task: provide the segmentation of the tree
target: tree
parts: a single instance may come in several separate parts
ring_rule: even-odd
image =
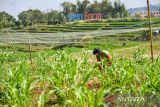
[[[48,13],[48,24],[54,24],[58,23],[59,19],[58,18],[58,11],[52,11]]]
[[[28,12],[25,11],[21,12],[18,16],[19,20],[22,26],[23,25],[27,25],[28,21],[27,23],[27,13]]]
[[[82,2],[78,0],[77,1],[77,12],[79,13],[83,13],[83,9]]]
[[[5,12],[0,12],[0,28],[2,28],[13,27],[15,24],[15,18],[7,13]]]
[[[101,11],[104,15],[104,18],[110,18],[112,16],[113,12],[113,7],[110,1],[111,0],[102,0],[101,7]]]
[[[71,4],[71,12],[73,13],[77,12],[77,6],[75,4]]]
[[[63,9],[63,11],[66,16],[70,13],[75,13],[76,11],[76,7],[77,9],[76,5],[70,2],[63,2],[61,5]]]
[[[22,25],[26,25],[24,26],[29,25],[40,24],[43,20],[44,16],[43,18],[43,14],[40,10],[36,9],[36,10],[29,9],[29,10],[21,12],[18,16],[19,19]]]
[[[43,15],[41,11],[36,9],[37,10],[32,10],[31,14],[30,18],[29,16],[31,22],[34,24],[34,23],[37,24],[37,23],[40,24],[43,19]]]
[[[114,8],[112,16],[114,18],[119,18],[120,17],[119,13],[120,5],[120,0],[116,0],[115,2],[114,0]]]
[[[86,12],[93,13],[99,13],[99,12],[103,13],[103,18],[111,18],[109,17],[116,18],[120,18],[127,17],[129,15],[124,4],[119,1],[121,0],[115,0],[115,3],[114,1],[113,6],[110,0],[102,0],[102,2],[98,2],[97,0],[94,1],[94,3],[90,3],[90,1],[88,0],[83,0],[82,2],[79,0],[77,0],[77,3],[75,4],[68,2],[66,2],[62,3],[63,11],[65,15],[66,16],[71,13],[80,13],[85,14]]]
[[[95,13],[96,13],[99,12],[97,13],[101,12],[101,4],[96,1],[98,0],[95,0],[93,4],[91,4],[90,8],[90,12]]]
[[[114,18],[119,18],[122,17],[120,18],[127,17],[128,16],[128,12],[125,7],[124,4],[121,3],[120,0],[116,0],[114,3],[114,8],[112,16]]]
[[[59,12],[58,19],[59,17],[59,23],[65,23],[67,21],[67,17],[65,16],[63,12]]]
[[[127,10],[126,9],[124,4],[121,4],[119,8],[120,17],[123,18],[123,17],[127,17],[129,15]]]
[[[84,0],[82,3],[82,13],[88,12],[89,10],[88,9],[90,2],[89,0]]]
[[[57,24],[64,23],[66,20],[66,18],[63,13],[64,12],[52,11],[46,14],[49,14],[47,15],[48,17],[47,19],[48,21],[49,26],[51,24]]]

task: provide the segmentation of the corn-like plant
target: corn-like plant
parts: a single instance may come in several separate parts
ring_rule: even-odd
[[[141,50],[136,52],[134,58],[125,58],[113,56],[112,65],[110,66],[105,66],[105,62],[101,62],[104,64],[103,70],[100,71],[95,65],[96,63],[90,53],[84,50],[75,56],[66,51],[58,51],[55,53],[51,51],[45,52],[33,53],[33,64],[31,67],[29,59],[25,53],[9,53],[0,52],[0,105],[8,107],[12,106],[15,107],[48,107],[52,106],[59,107],[104,107],[108,105],[111,106],[145,106],[146,103],[151,106],[157,104],[160,100],[160,75],[159,71],[160,67],[160,57],[157,58],[154,63],[150,63],[150,59],[147,57],[143,57]],[[114,102],[107,99],[112,95],[116,96],[121,95],[125,95],[128,94],[132,94],[135,96],[144,96],[148,95],[150,100],[154,98],[159,101],[145,100],[142,102],[138,102],[134,103],[128,102],[123,103],[121,102],[116,102],[116,98]],[[92,63],[89,62],[93,59]]]

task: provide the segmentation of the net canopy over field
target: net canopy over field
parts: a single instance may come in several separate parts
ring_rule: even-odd
[[[116,34],[122,33],[133,32],[144,30],[148,30],[148,28],[129,29],[117,29],[119,28],[112,30],[97,30],[93,31],[79,32],[65,32],[49,33],[18,33],[0,33],[0,44],[8,44],[13,43],[11,44],[26,43],[37,43],[54,44],[63,44],[74,43],[78,42],[75,40],[81,40],[94,37],[104,36]],[[156,27],[152,29],[160,29],[159,27]]]

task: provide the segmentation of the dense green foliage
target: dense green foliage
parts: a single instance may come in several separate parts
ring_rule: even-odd
[[[85,12],[94,13],[103,13],[103,18],[120,18],[127,17],[128,15],[128,13],[123,3],[120,2],[120,0],[114,2],[112,6],[112,2],[111,4],[110,0],[103,0],[100,2],[99,2],[96,0],[92,3],[88,0],[83,0],[82,2],[78,0],[76,4],[74,4],[70,2],[64,2],[60,5],[62,5],[64,14],[67,15],[70,13],[82,13],[84,14]]]
[[[111,2],[108,0],[104,0],[100,3],[96,1],[92,4],[87,0],[82,1],[84,2],[77,1],[77,4],[74,4],[70,2],[65,2],[61,4],[62,8],[63,8],[63,12],[55,11],[52,10],[52,11],[46,13],[42,12],[41,11],[36,9],[37,10],[32,10],[30,9],[26,11],[21,12],[18,16],[19,20],[21,24],[26,26],[28,23],[28,25],[39,24],[47,23],[50,24],[58,24],[63,23],[67,21],[67,15],[71,13],[83,13],[87,12],[94,13],[100,12],[103,13],[103,18],[120,18],[127,17],[128,15],[127,10],[125,8],[124,3],[123,5],[120,1],[118,2],[114,2],[114,6],[112,6]]]
[[[160,93],[159,95],[160,87],[160,77],[159,79],[160,60],[158,57],[154,63],[150,63],[150,60],[146,57],[144,57],[144,51],[139,50],[135,53],[133,58],[130,59],[113,56],[113,62],[112,66],[104,68],[103,72],[99,71],[97,68],[93,68],[94,64],[96,64],[94,60],[87,51],[84,51],[78,55],[70,54],[64,51],[55,53],[51,52],[40,52],[35,55],[32,60],[32,65],[31,65],[27,54],[19,55],[19,57],[16,56],[16,53],[6,52],[1,51],[0,54],[0,90],[0,105],[15,106],[15,107],[36,106],[42,107],[43,106],[49,106],[53,105],[57,106],[82,107],[104,107],[105,104],[104,97],[107,94],[112,95],[121,94],[119,95],[129,94],[133,94],[137,96],[144,96],[145,94],[149,94],[153,95],[148,98],[153,100],[150,101],[146,100],[143,102],[131,102],[131,104],[135,106],[145,106],[145,104],[150,105],[150,106],[156,104],[156,100],[160,101]],[[115,102],[116,105],[123,106],[129,106],[130,102],[120,103]],[[158,98],[153,99],[155,95]]]
[[[22,25],[32,24],[37,23],[39,23],[43,21],[43,15],[41,11],[39,10],[31,10],[31,9],[27,11],[24,11],[18,15],[19,20]]]
[[[25,26],[29,25],[42,24],[47,24],[45,23],[50,24],[58,24],[62,23],[66,20],[63,14],[63,13],[57,11],[53,11],[46,13],[42,12],[39,10],[35,10],[29,9],[29,10],[21,12],[18,16],[19,20],[21,25],[25,25]]]
[[[5,12],[0,12],[0,30],[2,28],[13,27],[15,25],[15,21],[14,17]]]
[[[116,2],[115,1],[113,6],[109,0],[104,0],[101,2],[99,2],[95,1],[94,3],[90,3],[88,0],[84,0],[81,2],[82,1],[77,1],[77,4],[74,4],[70,2],[63,2],[61,5],[63,9],[63,13],[62,11],[58,11],[52,10],[47,12],[43,12],[37,9],[30,9],[26,11],[22,11],[18,16],[19,21],[14,21],[16,20],[12,16],[7,13],[3,12],[0,13],[1,18],[0,21],[0,28],[9,27],[13,27],[11,26],[15,25],[19,27],[22,25],[23,26],[33,25],[42,24],[60,24],[64,23],[68,21],[67,16],[68,14],[73,13],[86,13],[84,12],[96,13],[98,12],[103,13],[103,19],[110,18],[123,18],[128,16],[128,13],[124,5],[120,1]]]

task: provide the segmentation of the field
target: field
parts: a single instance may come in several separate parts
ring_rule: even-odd
[[[27,54],[14,53],[1,51],[1,56],[0,65],[1,63],[0,74],[1,77],[0,82],[0,104],[3,106],[26,107],[28,105],[36,107],[37,106],[42,107],[46,106],[47,107],[51,106],[56,107],[62,106],[73,107],[77,106],[78,107],[103,107],[107,104],[114,106],[140,106],[138,107],[147,106],[159,105],[160,95],[159,93],[160,89],[159,71],[160,67],[160,61],[159,57],[155,59],[153,64],[148,57],[144,57],[145,52],[144,49],[140,49],[134,53],[132,58],[120,57],[113,54],[113,62],[112,66],[104,68],[104,71],[100,71],[93,66],[97,64],[96,62],[90,52],[91,51],[84,50],[76,54],[72,54],[67,51],[53,51],[43,52],[45,51],[34,53],[31,64]],[[104,99],[105,95],[108,96],[112,95],[116,96],[131,95],[144,97],[144,100],[135,102],[130,101],[126,102],[115,101],[115,103],[111,103],[109,99]]]
[[[36,26],[35,29],[26,28],[18,29],[12,29],[14,32],[4,33],[0,34],[0,78],[0,106],[9,107],[76,107],[107,107],[105,106],[114,107],[145,107],[160,106],[160,75],[159,71],[160,67],[160,57],[159,59],[160,48],[159,37],[154,37],[153,43],[154,57],[154,62],[151,62],[150,57],[150,42],[144,40],[143,33],[147,29],[145,24],[138,27],[134,27],[135,24],[139,25],[139,22],[129,23],[120,22],[104,23],[81,23],[77,23],[62,26],[58,25],[54,26]],[[92,55],[92,51],[96,46],[104,50],[108,50],[112,56],[112,66],[104,66],[103,70],[99,70],[98,67],[95,56]],[[131,30],[130,28],[125,29],[126,25],[132,26]],[[69,32],[66,32],[66,29],[73,30],[73,33]],[[160,27],[159,24],[154,24],[155,27]],[[29,36],[28,34],[24,32],[30,32]],[[28,36],[31,37],[29,42]],[[49,29],[52,33],[48,33]]]
[[[66,23],[62,25],[63,24],[51,25],[36,25],[25,27],[16,27],[11,29],[12,32],[22,32],[39,33],[48,33],[65,32],[82,32],[98,30],[104,30],[125,29],[129,29],[144,28],[148,26],[148,19],[117,19],[110,19],[106,20],[103,20],[96,22],[87,21],[89,22],[83,21],[72,22]],[[158,18],[153,18],[152,21],[152,26],[155,27],[159,27],[160,21]]]

